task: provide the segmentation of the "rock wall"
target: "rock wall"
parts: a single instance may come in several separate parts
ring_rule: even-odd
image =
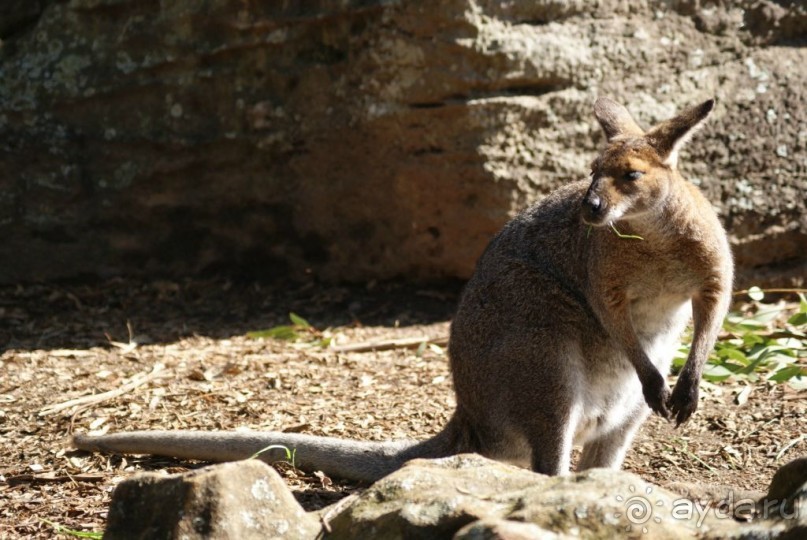
[[[126,274],[175,274],[236,269],[264,276],[313,273],[326,279],[467,277],[486,242],[515,211],[559,185],[582,176],[602,139],[589,107],[598,94],[620,99],[645,125],[660,120],[686,104],[716,95],[720,102],[710,124],[693,140],[681,160],[684,173],[708,193],[732,234],[741,283],[802,283],[807,272],[807,84],[807,11],[801,1],[700,0],[547,0],[532,2],[389,0],[244,1],[240,0],[37,0],[13,0],[0,6],[0,172],[0,283]]]

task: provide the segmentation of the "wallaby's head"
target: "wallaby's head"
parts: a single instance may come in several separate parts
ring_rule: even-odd
[[[585,222],[594,226],[610,224],[620,219],[635,217],[662,207],[670,189],[671,183],[678,180],[677,163],[679,149],[710,114],[716,102],[712,99],[685,110],[673,118],[660,123],[646,132],[641,129],[623,106],[607,98],[599,98],[594,105],[594,113],[605,133],[608,145],[592,164],[592,182],[583,200],[582,216]]]

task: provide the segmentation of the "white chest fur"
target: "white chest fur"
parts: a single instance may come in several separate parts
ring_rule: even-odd
[[[581,386],[578,409],[579,419],[574,442],[581,445],[622,425],[627,417],[634,414],[644,401],[641,384],[634,369],[625,355],[615,347],[609,347],[602,355],[611,357],[598,359],[609,366],[609,370],[599,370]],[[680,345],[680,337],[691,315],[691,308],[689,299],[669,296],[650,300],[633,302],[631,308],[632,321],[644,351],[661,373],[668,374],[673,356]]]

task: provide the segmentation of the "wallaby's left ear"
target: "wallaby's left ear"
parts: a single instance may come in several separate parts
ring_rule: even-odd
[[[680,149],[703,123],[714,108],[715,100],[711,99],[697,105],[686,109],[676,116],[657,125],[647,132],[646,139],[656,150],[667,165],[673,167],[677,166],[678,154]]]
[[[625,107],[606,97],[599,97],[594,104],[594,112],[597,119],[606,135],[609,142],[615,138],[621,136],[629,135],[636,136],[641,136],[645,133],[636,123]]]

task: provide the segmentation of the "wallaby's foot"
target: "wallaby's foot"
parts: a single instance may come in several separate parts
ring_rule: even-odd
[[[679,426],[688,420],[697,408],[699,392],[697,379],[693,380],[686,372],[682,372],[678,380],[670,397],[667,405],[676,421],[676,426]]]
[[[664,378],[658,371],[654,371],[642,380],[642,385],[644,398],[648,406],[658,415],[668,420],[672,418],[671,412],[668,408],[668,404],[671,399],[671,393]]]

